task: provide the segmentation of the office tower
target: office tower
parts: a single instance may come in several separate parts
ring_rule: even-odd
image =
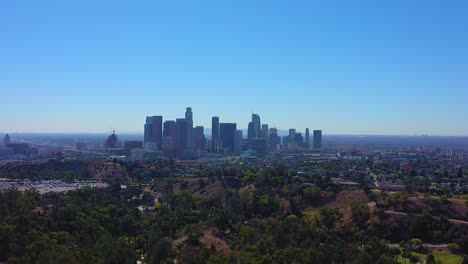
[[[296,134],[296,129],[289,129],[288,144],[289,148],[292,148],[296,146],[295,136]]]
[[[261,138],[261,125],[260,116],[257,114],[252,114],[252,121],[255,135],[254,138]]]
[[[283,143],[283,147],[285,148],[289,146],[289,136],[283,136],[282,139]]]
[[[295,140],[296,130],[297,129],[289,129],[289,139],[290,141],[294,141]]]
[[[262,134],[261,132],[262,136],[260,136],[266,140],[268,140],[269,136],[269,133],[268,124],[262,124]]]
[[[220,137],[223,149],[227,149],[231,152],[235,150],[235,138],[237,127],[236,123],[220,123]]]
[[[248,127],[248,134],[247,136],[248,140],[255,138],[255,130],[253,122],[249,122]]]
[[[305,147],[308,148],[309,148],[310,144],[310,141],[309,128],[306,128],[305,133]]]
[[[11,143],[11,140],[9,134],[6,134],[4,138],[3,144],[4,148],[7,148],[7,145]]]
[[[147,116],[146,119],[146,121],[144,125],[144,143],[151,142],[153,137],[152,134],[152,122],[151,117]]]
[[[236,131],[235,142],[235,146],[234,151],[237,153],[241,153],[242,151],[243,136],[243,132],[242,130],[238,130]]]
[[[192,148],[194,146],[193,141],[194,143],[193,128],[193,115],[191,107],[187,107],[186,110],[185,115],[185,119],[187,123],[187,146],[188,148]]]
[[[197,149],[204,149],[205,147],[205,142],[204,127],[202,126],[196,126],[194,129],[194,148]]]
[[[219,117],[215,116],[216,117],[212,117],[212,133],[211,135],[212,139],[219,138],[220,134],[219,136]]]
[[[313,133],[313,145],[314,149],[321,149],[322,147],[322,130],[314,130]]]
[[[163,138],[163,146],[162,150],[164,157],[169,158],[176,158],[176,153],[177,147],[176,143],[177,137],[177,126],[176,121],[172,120],[169,120],[164,122]]]
[[[183,118],[180,118],[176,119],[176,147],[181,150],[186,149],[187,145],[187,121]]]
[[[172,120],[169,120],[164,122],[163,139],[163,148],[168,147],[175,147],[176,144],[177,130],[176,122]]]
[[[275,128],[270,128],[269,131],[269,142],[270,148],[271,150],[275,150],[278,149],[278,145],[282,144],[281,143],[281,139],[278,135],[277,129]]]
[[[161,116],[152,116],[146,118],[146,123],[144,127],[144,139],[145,145],[148,141],[149,142],[155,143],[156,145],[157,150],[161,150],[162,146],[162,121],[163,117]]]
[[[301,147],[303,146],[303,138],[302,133],[296,133],[295,136],[295,142],[296,146]]]

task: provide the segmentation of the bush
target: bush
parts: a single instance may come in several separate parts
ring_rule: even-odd
[[[459,249],[459,245],[455,243],[449,243],[447,247],[448,247],[448,248],[451,252],[456,253]]]

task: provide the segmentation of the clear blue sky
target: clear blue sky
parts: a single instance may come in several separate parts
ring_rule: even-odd
[[[246,128],[252,110],[260,115],[264,123],[274,124],[281,129],[322,128],[326,134],[393,134],[468,135],[468,1],[395,0],[317,1],[232,0],[196,1],[107,1],[101,0],[0,1],[0,132],[106,132],[113,128],[121,132],[142,132],[145,115],[163,115],[166,120],[182,117],[186,106],[193,107],[195,124],[210,127],[211,116],[218,115],[222,122],[237,122],[239,127]]]

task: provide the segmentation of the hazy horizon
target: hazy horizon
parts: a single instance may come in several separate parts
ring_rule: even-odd
[[[132,2],[98,1],[45,1],[7,1],[0,4],[0,33],[5,41],[0,42],[0,80],[2,108],[0,130],[6,133],[19,132],[106,133],[112,129],[123,132],[142,132],[146,116],[161,115],[167,120],[183,117],[186,106],[193,107],[194,125],[211,126],[211,116],[220,116],[220,122],[235,122],[240,127],[247,127],[252,112],[260,114],[262,122],[282,129],[295,128],[302,132],[306,127],[323,130],[325,134],[352,135],[414,135],[467,136],[468,100],[468,37],[466,33],[468,2],[416,1],[352,1],[339,3],[302,1],[287,2],[277,1],[181,1],[173,2],[151,1]]]

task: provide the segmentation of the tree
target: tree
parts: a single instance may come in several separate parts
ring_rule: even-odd
[[[434,255],[431,253],[430,253],[427,255],[426,264],[436,264],[436,261]]]
[[[329,230],[334,229],[335,225],[341,220],[343,216],[341,212],[336,208],[322,208],[324,209],[320,209],[320,219],[323,226],[324,227]]]
[[[313,201],[319,198],[320,198],[320,188],[313,186],[309,186],[311,187],[307,187],[304,191],[304,198],[308,200],[309,201]]]
[[[390,257],[385,255],[381,255],[377,261],[376,264],[393,264],[395,263],[393,259]]]
[[[422,244],[422,243],[421,239],[420,239],[415,238],[411,239],[411,242],[413,249],[419,248]]]
[[[410,263],[419,263],[420,259],[420,258],[414,255],[410,255],[409,257]]]
[[[148,257],[149,259],[148,263],[153,264],[158,264],[169,257],[173,256],[174,253],[172,247],[172,240],[168,238],[163,238],[158,242],[151,247],[151,251]]]
[[[352,216],[353,221],[357,226],[362,228],[366,227],[367,220],[369,219],[370,214],[368,206],[365,203],[353,202],[351,206]]]
[[[64,174],[64,181],[69,182],[73,182],[75,178],[75,175],[73,171],[65,171]]]

